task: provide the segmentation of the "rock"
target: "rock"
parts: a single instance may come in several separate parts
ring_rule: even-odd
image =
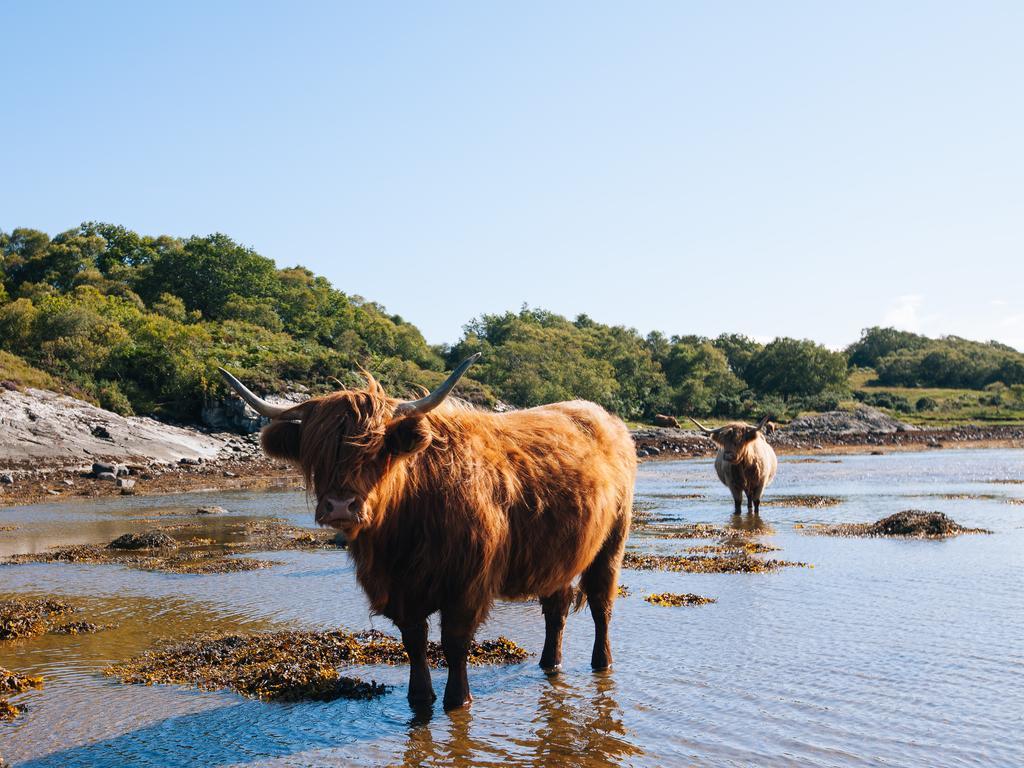
[[[201,459],[199,459],[188,457],[183,457],[179,459],[179,465],[190,466],[196,466],[201,464]]]
[[[175,548],[179,547],[177,541],[167,534],[161,531],[149,531],[141,533],[127,533],[109,543],[108,548],[126,550]]]
[[[116,481],[117,487],[121,488],[123,493],[126,489],[129,490],[134,489],[135,485],[135,480],[127,478],[118,478]]]
[[[65,479],[62,482],[65,486],[70,487],[74,487],[75,483],[71,480],[69,479]]]
[[[222,474],[223,474],[223,477],[228,478],[236,478],[239,476],[235,473],[230,471],[225,470]]]
[[[12,474],[8,473],[2,473],[0,476],[0,484],[9,485],[14,484],[14,478]]]
[[[100,462],[94,462],[92,465],[92,474],[98,478],[101,474],[112,474],[116,476],[116,465],[112,463]]]
[[[121,464],[117,464],[115,467],[114,474],[118,477],[127,476],[131,474],[130,470],[127,465]]]
[[[831,411],[797,418],[789,424],[787,431],[793,433],[817,433],[827,436],[861,434],[887,434],[916,431],[916,427],[897,420],[874,408],[859,405],[854,411]]]
[[[873,535],[884,536],[950,536],[964,529],[942,512],[928,512],[917,510],[907,510],[889,516],[878,521],[870,526],[870,531]]]
[[[225,514],[229,511],[224,508],[219,506],[205,506],[197,508],[196,513],[201,515],[216,514]]]
[[[116,481],[117,478],[115,474],[111,472],[101,472],[96,475],[96,479],[106,481]]]
[[[47,489],[47,493],[50,495],[55,496],[59,496],[60,492],[56,490],[51,489]]]
[[[169,425],[150,418],[138,417],[124,417],[74,398],[35,388],[13,391],[0,388],[0,466],[8,466],[10,461],[57,461],[66,463],[69,457],[121,461],[177,460],[181,456],[214,457],[224,442],[198,431]]]
[[[90,430],[90,434],[96,438],[113,442],[113,438],[108,429],[102,425],[95,425]]]

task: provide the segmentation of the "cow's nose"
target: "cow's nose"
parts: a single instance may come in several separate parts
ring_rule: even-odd
[[[359,498],[353,494],[346,496],[324,496],[319,503],[316,514],[316,521],[322,525],[330,525],[334,526],[342,523],[358,521],[361,504]]]

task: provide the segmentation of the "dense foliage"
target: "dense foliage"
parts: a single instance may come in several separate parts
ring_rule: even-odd
[[[520,408],[574,397],[592,400],[629,419],[646,419],[658,413],[748,417],[792,415],[798,411],[831,409],[849,397],[848,366],[875,368],[880,385],[993,388],[986,396],[991,401],[999,387],[1024,384],[1024,355],[994,341],[984,344],[951,337],[936,340],[889,328],[870,328],[843,355],[808,340],[780,338],[765,345],[736,333],[717,337],[641,335],[632,328],[603,325],[583,314],[573,320],[539,309],[483,315],[467,324],[463,337],[452,347],[430,347],[416,327],[372,302],[343,292],[301,266],[279,269],[273,261],[221,234],[185,238],[144,236],[113,224],[89,223],[55,236],[24,228],[0,234],[0,380],[67,390],[121,413],[150,413],[195,420],[205,401],[224,392],[215,367],[228,366],[260,390],[273,391],[292,384],[321,390],[357,382],[359,365],[371,370],[398,395],[441,381],[444,371],[475,350],[485,354],[459,391],[485,404],[500,400]],[[859,399],[904,412],[934,410],[934,401],[861,394]]]
[[[957,388],[981,389],[996,382],[1006,385],[1024,384],[1024,355],[1009,346],[993,341],[983,343],[950,336],[935,339],[890,328],[873,328],[865,329],[861,338],[846,350],[851,365],[875,368],[879,384],[890,386]]]
[[[728,334],[712,339],[696,336],[666,337],[656,331],[643,338],[634,329],[598,324],[584,314],[572,321],[547,311],[525,308],[516,314],[484,315],[467,325],[464,337],[448,354],[449,366],[472,352],[481,351],[484,355],[475,375],[503,399],[517,406],[529,406],[577,396],[597,402],[627,418],[648,418],[658,412],[736,416],[781,415],[799,410],[830,392],[845,393],[846,358],[810,341],[779,339],[765,346],[740,335]]]
[[[185,239],[143,236],[114,225],[88,223],[52,238],[35,230],[17,229],[0,237],[0,348],[59,380],[64,387],[119,412],[157,413],[187,419],[195,419],[206,397],[222,391],[216,366],[230,367],[260,388],[274,389],[290,381],[327,386],[331,377],[347,378],[359,364],[376,371],[387,384],[407,392],[414,385],[429,385],[440,380],[443,360],[414,327],[375,304],[340,291],[302,267],[278,270],[272,261],[220,234]]]

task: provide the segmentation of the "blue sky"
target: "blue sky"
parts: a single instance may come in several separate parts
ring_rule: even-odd
[[[469,318],[524,304],[670,334],[741,332],[763,340],[786,334],[843,346],[874,323],[1024,345],[1024,3],[907,2],[387,3],[7,2],[0,5],[0,81],[5,107],[0,125],[0,230],[29,225],[54,233],[87,220],[112,221],[149,234],[226,233],[286,266],[300,262],[416,323],[431,342],[455,342]]]

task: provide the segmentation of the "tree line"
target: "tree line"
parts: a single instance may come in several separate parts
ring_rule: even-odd
[[[118,225],[90,222],[53,237],[27,227],[0,234],[0,379],[25,379],[31,370],[62,389],[124,414],[142,413],[195,421],[204,403],[224,392],[216,367],[229,367],[261,391],[300,386],[315,392],[359,383],[358,366],[366,367],[397,395],[410,395],[443,379],[443,371],[474,351],[486,353],[459,392],[475,402],[523,407],[572,398],[590,399],[628,419],[646,419],[657,413],[753,417],[832,408],[850,395],[847,380],[849,366],[873,367],[881,382],[910,386],[983,386],[997,380],[1009,384],[1024,382],[1024,355],[997,343],[981,344],[951,337],[935,340],[890,329],[870,328],[847,350],[838,353],[810,340],[779,338],[765,345],[737,333],[714,338],[653,332],[645,336],[628,327],[603,325],[584,315],[571,319],[535,307],[475,318],[455,345],[429,346],[416,326],[369,300],[344,292],[302,266],[278,269],[273,261],[221,234],[183,238],[141,235]]]

